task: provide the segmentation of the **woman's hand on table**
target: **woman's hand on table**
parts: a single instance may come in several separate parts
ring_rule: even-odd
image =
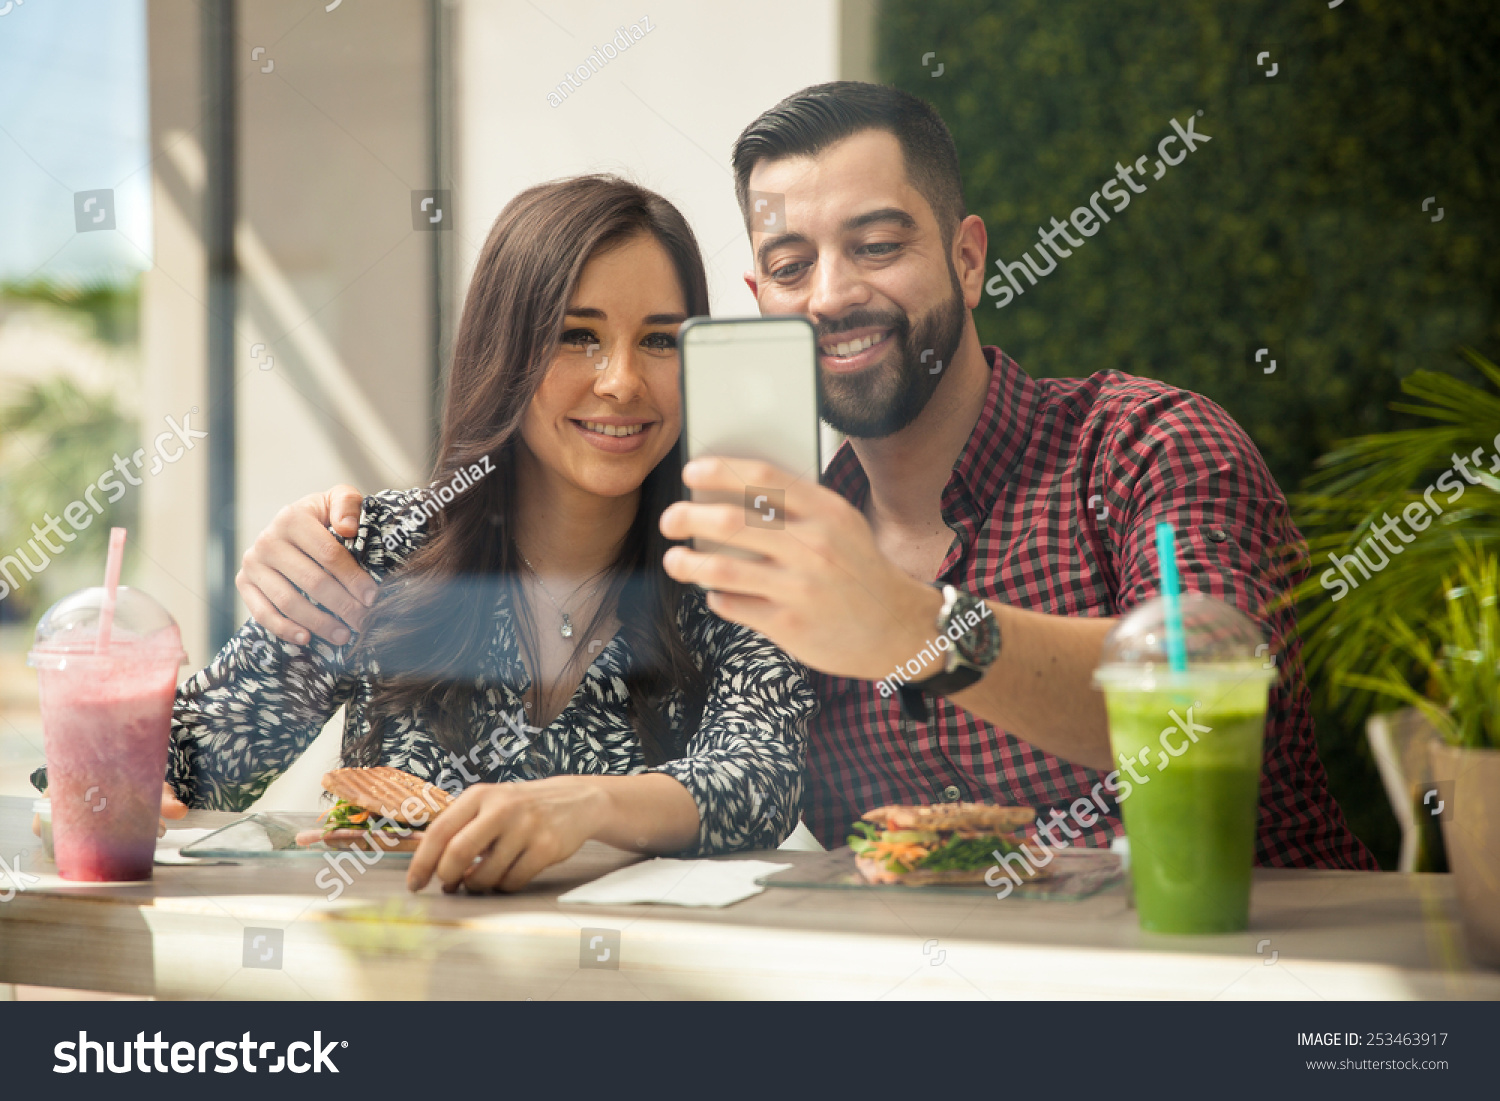
[[[188,813],[188,808],[179,800],[170,784],[164,782],[161,800],[161,818],[159,822],[158,837],[163,836],[167,829],[167,821],[181,819]]]
[[[407,886],[418,892],[435,876],[448,894],[462,886],[472,892],[520,889],[544,869],[571,856],[602,827],[607,814],[608,794],[598,783],[599,777],[556,776],[538,780],[499,784],[481,783],[470,786],[427,827],[407,873]]]

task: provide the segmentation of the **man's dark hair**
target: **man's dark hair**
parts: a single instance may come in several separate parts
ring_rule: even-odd
[[[732,156],[737,200],[749,230],[749,176],[758,162],[796,156],[813,156],[830,145],[865,129],[881,129],[894,135],[901,148],[908,179],[931,206],[947,245],[966,213],[957,154],[951,134],[936,110],[923,100],[894,87],[858,81],[835,81],[805,88],[782,100],[747,126],[736,141]]]

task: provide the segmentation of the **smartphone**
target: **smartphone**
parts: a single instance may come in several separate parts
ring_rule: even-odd
[[[679,328],[682,399],[682,453],[685,462],[703,456],[760,460],[776,465],[797,478],[817,484],[820,474],[816,331],[810,321],[800,316],[733,319],[691,318]],[[691,491],[694,502],[739,504],[743,507],[747,526],[781,528],[785,521],[784,489],[751,485],[742,498],[724,491]],[[760,556],[729,541],[721,544],[695,538],[694,547],[699,551],[752,559]]]

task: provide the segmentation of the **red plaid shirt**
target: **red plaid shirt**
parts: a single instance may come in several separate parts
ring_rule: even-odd
[[[983,411],[942,493],[942,515],[956,537],[937,578],[971,594],[1052,615],[1116,617],[1157,592],[1154,524],[1165,519],[1175,524],[1182,586],[1222,599],[1250,615],[1269,633],[1282,672],[1271,693],[1260,797],[1257,862],[1266,865],[1378,869],[1373,857],[1347,827],[1317,756],[1294,608],[1264,614],[1272,599],[1306,574],[1305,556],[1287,569],[1275,548],[1306,546],[1283,497],[1251,440],[1223,409],[1199,395],[1111,370],[1082,379],[1032,379],[995,347],[984,348],[993,374]],[[810,732],[806,821],[825,846],[843,845],[850,823],[874,806],[963,800],[1034,806],[1043,817],[1087,796],[1102,774],[1054,757],[946,700],[929,700],[931,722],[925,726],[903,718],[897,696],[882,698],[875,682],[816,675],[821,707]],[[858,507],[865,505],[869,481],[847,443],[825,471],[824,482]],[[1116,807],[1074,843],[1103,846],[1122,831]]]

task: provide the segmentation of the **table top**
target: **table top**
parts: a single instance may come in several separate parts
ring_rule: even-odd
[[[1181,938],[1141,932],[1123,885],[1081,901],[998,900],[991,895],[775,888],[723,909],[558,904],[558,894],[641,858],[594,842],[517,894],[476,896],[404,890],[405,861],[377,861],[330,901],[323,860],[247,861],[234,865],[156,867],[153,881],[136,884],[79,884],[58,879],[31,832],[29,800],[0,797],[0,857],[39,877],[0,904],[0,982],[141,994],[164,998],[273,999],[1067,998],[1500,999],[1500,971],[1473,968],[1466,957],[1448,875],[1257,869],[1247,933]],[[219,826],[240,816],[195,810],[182,826]],[[820,854],[764,851],[742,855],[797,864]],[[15,884],[0,868],[0,899]]]

